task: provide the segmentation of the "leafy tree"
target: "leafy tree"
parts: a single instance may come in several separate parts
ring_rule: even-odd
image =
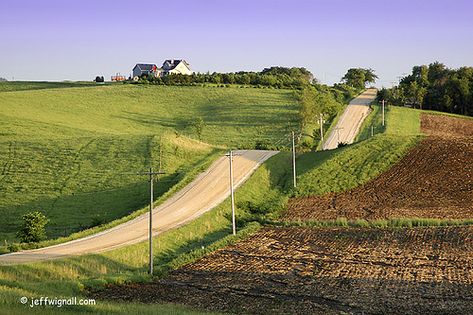
[[[378,77],[376,75],[372,69],[354,68],[350,68],[341,80],[346,83],[346,84],[360,90],[365,88],[368,83],[374,83]]]
[[[342,105],[337,101],[332,93],[323,92],[324,88],[320,86],[309,86],[297,92],[296,96],[300,104],[300,108],[299,112],[301,125],[301,130],[305,130],[307,126],[319,124],[319,115],[322,114],[328,118],[333,118],[340,109]]]
[[[392,103],[396,105],[402,105],[411,104],[421,109],[430,109],[466,115],[473,115],[473,67],[462,67],[458,69],[449,69],[443,63],[435,62],[428,65],[414,66],[411,74],[401,79],[400,84],[388,90],[387,94],[391,97]]]
[[[415,108],[419,108],[422,109],[423,100],[427,92],[426,88],[423,87],[418,85],[417,81],[413,81],[407,85],[405,93],[406,94],[406,98],[410,104],[412,104]]]
[[[378,90],[377,95],[377,100],[383,100],[388,101],[391,97],[391,91],[383,87],[382,89]]]
[[[364,69],[365,78],[364,81],[366,87],[366,84],[372,84],[376,82],[376,79],[378,79],[378,76],[376,75],[374,70],[370,68],[371,69]]]
[[[22,216],[23,224],[20,230],[18,231],[17,236],[21,242],[30,243],[34,242],[38,242],[46,238],[45,227],[49,220],[43,213],[38,211],[36,211],[27,213]]]

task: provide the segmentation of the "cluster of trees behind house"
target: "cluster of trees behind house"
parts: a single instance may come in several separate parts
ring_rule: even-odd
[[[160,77],[156,77],[152,75],[145,75],[136,83],[146,83],[170,85],[183,85],[210,84],[225,85],[229,84],[250,85],[263,87],[286,88],[294,88],[299,89],[312,82],[314,78],[311,72],[304,68],[298,68],[273,67],[267,68],[260,72],[248,72],[244,71],[227,73],[195,73],[191,75],[181,75],[177,74]]]
[[[378,99],[383,99],[392,104],[402,106],[411,106],[415,108],[440,111],[465,115],[473,116],[473,67],[462,67],[458,69],[450,69],[440,62],[435,62],[428,65],[414,66],[411,74],[401,79],[399,85],[389,89],[382,88],[378,93]]]
[[[225,73],[195,73],[191,75],[181,75],[177,74],[160,77],[156,77],[152,75],[143,75],[139,81],[131,83],[146,84],[185,85],[206,84],[229,85],[233,84],[244,85],[249,85],[261,87],[285,88],[296,89],[302,89],[311,84],[318,84],[312,73],[304,67],[282,67],[276,66],[274,67],[266,68],[259,72],[251,72],[245,71]],[[377,77],[371,69],[354,68],[349,70],[341,80],[347,85],[358,89],[362,89],[369,83],[373,83]]]

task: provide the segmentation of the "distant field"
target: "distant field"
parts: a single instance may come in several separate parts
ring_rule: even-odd
[[[27,90],[49,89],[54,88],[60,88],[81,87],[86,87],[97,86],[97,83],[93,82],[59,82],[37,81],[6,81],[4,82],[0,82],[0,92],[22,91]]]
[[[116,85],[85,87],[64,87],[62,83],[52,83],[45,89],[44,83],[14,84],[8,82],[10,92],[0,93],[0,219],[0,240],[13,240],[22,213],[32,210],[43,210],[51,220],[47,232],[50,237],[61,236],[123,216],[144,206],[147,201],[147,183],[145,178],[124,174],[144,170],[152,163],[156,169],[160,163],[167,174],[157,186],[157,197],[171,188],[186,173],[199,167],[203,162],[215,157],[216,149],[228,147],[253,147],[259,140],[268,139],[273,143],[287,143],[286,133],[297,124],[297,105],[292,91],[267,89],[237,88]],[[205,124],[200,143],[194,129],[188,123],[197,117],[201,117]],[[3,82],[0,89],[7,90]],[[24,91],[11,91],[13,87]]]

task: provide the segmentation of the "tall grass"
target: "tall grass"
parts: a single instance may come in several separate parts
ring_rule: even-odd
[[[473,219],[451,219],[429,218],[420,218],[416,217],[412,218],[404,217],[406,218],[391,218],[387,219],[365,220],[366,219],[349,220],[343,217],[341,217],[334,220],[315,220],[293,221],[272,221],[270,225],[286,227],[345,227],[368,228],[401,228],[424,227],[436,227],[459,226],[468,226],[473,225]]]

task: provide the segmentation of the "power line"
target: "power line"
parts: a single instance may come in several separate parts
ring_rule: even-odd
[[[149,215],[149,274],[153,276],[153,238],[152,240],[153,234],[153,221],[152,221],[154,197],[153,194],[153,180],[154,182],[153,176],[155,175],[164,174],[166,173],[160,171],[156,172],[153,172],[151,166],[148,172],[142,172],[134,174],[136,175],[147,175],[149,176],[150,188],[150,194]]]

